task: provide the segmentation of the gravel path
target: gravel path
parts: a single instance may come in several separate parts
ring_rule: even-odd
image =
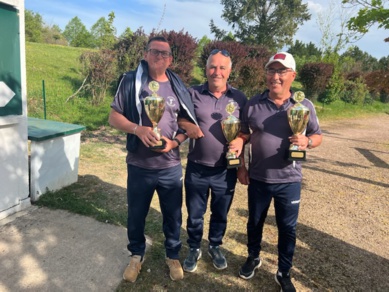
[[[303,168],[304,177],[299,222],[297,229],[297,247],[294,259],[292,276],[298,291],[389,291],[389,236],[388,232],[389,220],[389,114],[383,114],[375,117],[321,123],[324,134],[322,145],[316,149],[309,150]],[[147,292],[162,286],[161,291],[227,291],[280,291],[273,279],[277,264],[277,232],[274,216],[274,209],[270,208],[265,227],[261,256],[263,261],[261,268],[251,280],[246,281],[237,277],[238,270],[246,257],[247,190],[245,186],[238,184],[235,197],[230,211],[228,228],[222,247],[227,253],[229,269],[222,272],[215,272],[207,256],[199,262],[198,272],[185,276],[185,281],[173,283],[164,275],[159,273],[150,275],[144,273],[140,284]],[[109,151],[105,147],[101,152],[117,159],[113,164],[105,159],[97,161],[82,157],[80,167],[80,175],[97,176],[102,183],[99,187],[120,194],[125,193],[125,184],[126,170],[123,162],[125,156],[123,136],[119,139],[107,131],[103,131],[87,138],[92,142],[96,140],[110,144]],[[116,196],[122,200],[117,202],[112,195],[108,203],[120,206],[124,204],[124,196]],[[160,219],[158,201],[154,200],[152,207],[155,215]],[[131,291],[131,285],[122,284],[118,290]],[[182,235],[185,243],[185,208],[183,207],[184,215]],[[155,260],[148,262],[145,267],[153,269],[156,264]],[[205,217],[205,227],[209,216],[208,212]],[[182,257],[187,251],[184,247]],[[205,230],[204,239],[208,236]]]
[[[300,289],[318,289],[372,291],[389,291],[389,229],[389,115],[381,115],[377,117],[325,123],[321,125],[324,132],[323,144],[319,148],[309,151],[308,160],[304,166],[304,180],[301,211],[298,228],[298,244],[303,248],[298,248],[295,259],[295,269],[301,273],[295,278],[305,284],[300,286]],[[307,278],[303,279],[306,270]]]

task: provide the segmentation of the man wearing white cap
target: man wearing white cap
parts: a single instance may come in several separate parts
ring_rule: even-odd
[[[248,204],[249,216],[247,226],[248,243],[247,244],[249,256],[239,272],[240,278],[251,279],[261,264],[260,254],[263,229],[270,203],[274,199],[275,214],[278,230],[278,270],[275,276],[275,280],[281,287],[281,291],[295,291],[289,272],[292,266],[292,262],[296,240],[296,229],[300,200],[302,174],[300,161],[288,161],[288,151],[290,144],[298,145],[300,150],[310,149],[319,146],[322,140],[322,134],[313,104],[308,99],[304,99],[301,103],[310,109],[309,119],[305,133],[294,136],[288,122],[287,110],[296,103],[291,86],[296,76],[296,64],[292,55],[285,52],[280,52],[271,57],[266,66],[266,78],[267,90],[261,94],[256,95],[248,101],[243,112],[241,132],[238,138],[231,142],[230,148],[237,149],[241,148],[244,143],[249,140],[251,144],[251,155],[249,165],[249,170],[247,170],[244,163],[238,170],[238,179],[243,184],[248,185]]]

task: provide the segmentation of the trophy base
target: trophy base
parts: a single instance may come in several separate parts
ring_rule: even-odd
[[[289,154],[288,159],[290,161],[305,161],[306,159],[306,151],[300,150],[289,150]]]
[[[227,161],[227,169],[230,169],[240,167],[242,164],[241,158],[237,157],[239,158],[228,158]]]
[[[150,150],[158,150],[165,149],[166,145],[166,141],[164,139],[160,139],[157,143],[156,145],[152,146],[149,147]]]

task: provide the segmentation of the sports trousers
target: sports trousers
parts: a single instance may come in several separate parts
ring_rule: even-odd
[[[292,266],[292,262],[296,243],[296,228],[300,203],[301,186],[301,182],[292,183],[272,184],[261,182],[256,180],[250,179],[250,183],[248,187],[248,201],[249,217],[247,225],[247,229],[248,241],[247,245],[249,254],[257,257],[261,250],[261,244],[263,233],[263,228],[272,199],[274,199],[274,204],[277,228],[278,228],[278,269],[282,272],[288,272]]]
[[[211,213],[208,239],[211,246],[218,246],[222,244],[222,240],[227,228],[227,215],[231,205],[234,195],[235,187],[237,178],[236,169],[226,169],[226,167],[210,167],[188,161],[185,178],[186,204],[188,215],[187,223],[188,243],[191,248],[200,248],[201,242],[203,236],[204,222],[204,215],[207,209],[209,195],[211,195],[210,208]]]
[[[182,168],[181,164],[170,168],[155,170],[146,169],[127,164],[128,173],[127,184],[128,220],[127,221],[127,231],[129,243],[127,247],[132,255],[137,255],[144,256],[146,247],[145,228],[146,219],[155,190],[159,197],[160,206],[163,220],[162,225],[165,238],[164,244],[166,251],[166,256],[172,259],[178,259],[181,246],[180,235],[180,231],[182,223],[182,176]]]

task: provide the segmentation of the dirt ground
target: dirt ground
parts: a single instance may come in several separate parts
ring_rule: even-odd
[[[389,231],[389,114],[384,114],[374,117],[328,122],[323,122],[321,126],[324,133],[323,144],[318,148],[309,150],[303,169],[304,178],[298,228],[297,245],[293,264],[292,277],[298,291],[389,291]],[[157,285],[151,286],[147,290],[209,290],[222,291],[228,288],[234,291],[275,291],[273,276],[277,268],[277,235],[273,208],[269,212],[264,231],[262,258],[263,264],[259,271],[253,279],[245,281],[237,277],[239,268],[246,258],[246,239],[245,232],[247,216],[246,188],[238,183],[235,198],[229,214],[229,223],[223,246],[229,263],[228,271],[223,274],[210,273],[209,260],[199,263],[199,272],[195,275],[187,274],[179,286],[172,286],[168,281],[159,289]],[[81,157],[79,175],[86,176],[92,173],[103,181],[124,190],[126,171],[124,163],[125,152],[123,139],[108,134],[88,138],[83,144],[95,141],[112,143],[113,146],[107,155],[120,158],[120,163],[113,163],[110,169],[97,163],[89,163],[87,157]],[[131,286],[123,284],[119,290],[132,290]],[[153,202],[152,208],[158,212],[158,202]],[[183,242],[185,246],[185,223],[183,229]],[[219,286],[208,283],[212,281],[220,282]],[[204,240],[208,237],[205,231]],[[184,249],[183,259],[187,250]],[[183,208],[185,222],[185,208]],[[192,286],[197,283],[196,288]]]

